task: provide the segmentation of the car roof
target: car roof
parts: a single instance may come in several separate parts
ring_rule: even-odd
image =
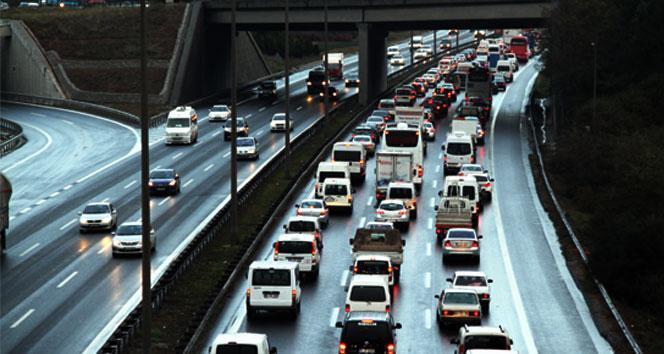
[[[224,104],[217,104],[219,105],[215,105],[212,107],[223,108],[229,108],[229,106]]]
[[[125,222],[121,224],[120,223],[120,227],[125,226],[142,226],[142,222],[140,221],[128,221],[130,222]]]
[[[223,333],[225,334],[220,334],[214,339],[213,346],[221,345],[226,344],[233,342],[241,344],[259,344],[267,340],[267,334],[249,333]]]
[[[317,217],[305,216],[291,216],[288,220],[288,222],[295,221],[305,221],[314,222],[314,223],[318,221],[318,219]]]
[[[255,137],[251,136],[247,137],[237,137],[238,142],[240,140],[248,140],[255,141]]]
[[[454,274],[455,278],[457,276],[477,276],[486,277],[486,276],[485,272],[481,271],[455,271]]]
[[[361,255],[357,257],[356,257],[355,261],[382,261],[391,262],[391,258],[389,256],[383,255]]]
[[[354,285],[373,285],[388,286],[386,280],[382,277],[377,276],[373,275],[357,274],[352,276],[350,286],[351,287]]]
[[[415,188],[413,183],[411,182],[405,182],[397,181],[393,181],[388,184],[388,188],[393,187],[408,187]]]
[[[315,241],[315,237],[313,234],[309,233],[286,233],[288,234],[283,234],[278,237],[278,241],[296,241],[309,242],[313,242]]]
[[[85,206],[93,206],[97,205],[110,206],[111,203],[109,202],[93,202],[89,203]]]
[[[506,330],[500,326],[499,327],[487,326],[465,326],[460,328],[460,333],[464,333],[464,335],[494,335],[509,336]]]
[[[294,262],[280,261],[264,260],[262,261],[253,261],[249,268],[252,269],[271,269],[269,268],[278,269],[295,269],[299,265]]]
[[[346,178],[326,178],[323,183],[324,184],[350,184],[350,179]]]

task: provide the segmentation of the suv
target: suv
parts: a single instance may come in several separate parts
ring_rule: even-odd
[[[455,344],[458,346],[454,354],[465,354],[468,350],[477,349],[511,350],[511,346],[513,342],[506,330],[501,326],[496,327],[474,326],[469,326],[465,325],[459,329],[457,338],[450,340],[451,344]]]
[[[300,271],[310,273],[313,279],[317,279],[319,274],[319,267],[321,259],[319,243],[313,234],[304,233],[300,234],[282,234],[273,245],[273,257],[275,261],[285,261],[298,263]]]
[[[240,353],[271,354],[277,354],[277,348],[269,346],[267,335],[254,333],[226,333],[222,334],[219,334],[215,339],[211,347],[208,348],[208,353],[213,354]]]
[[[348,313],[355,311],[380,311],[391,312],[391,295],[388,283],[385,278],[373,275],[358,274],[352,277],[349,287],[344,310]]]
[[[261,261],[253,261],[250,266],[247,274],[248,282],[248,287],[246,291],[246,299],[247,319],[253,319],[259,310],[285,310],[289,311],[292,317],[296,318],[300,311],[301,290],[299,276],[299,263],[291,262]]]
[[[384,278],[390,287],[394,285],[395,281],[394,272],[390,257],[383,255],[361,255],[356,258],[354,265],[350,267],[350,271],[352,271],[354,275],[359,274],[371,275]]]
[[[264,81],[259,84],[258,89],[258,97],[261,98],[269,98],[273,99],[277,98],[277,86],[275,82],[273,81]]]
[[[248,137],[249,129],[249,125],[243,117],[237,117],[236,130],[237,136],[241,136]],[[228,119],[226,122],[224,128],[224,140],[227,141],[231,139],[232,120]]]
[[[336,322],[336,327],[342,329],[338,351],[338,353],[342,354],[372,353],[381,354],[396,353],[396,330],[402,328],[401,323],[394,323],[393,319],[390,313],[382,312],[360,311],[362,312],[352,312],[347,315],[344,322]]]

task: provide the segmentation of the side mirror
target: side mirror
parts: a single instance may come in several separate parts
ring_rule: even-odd
[[[440,191],[438,191],[438,196],[441,197],[443,196],[443,194],[442,190]]]
[[[488,173],[488,170],[484,170],[484,173]]]
[[[489,283],[493,283],[493,279],[488,279],[487,282]]]
[[[82,214],[82,212],[80,211],[77,213],[80,217]]]
[[[396,323],[395,328],[396,329],[400,329],[402,328],[402,324],[400,323]]]
[[[441,146],[442,151],[445,151],[445,147],[446,146],[442,145]]]
[[[349,239],[349,243],[352,247],[354,239],[352,238]]]
[[[452,278],[446,278],[446,281],[451,283],[453,280]]]
[[[493,178],[490,179],[491,182],[495,182],[495,179]]]
[[[406,240],[402,240],[402,246],[405,246],[406,244]]]
[[[271,347],[270,350],[270,354],[277,354],[277,348],[275,347]]]
[[[287,226],[285,223],[283,226],[282,224],[282,228],[285,230],[287,230]]]
[[[343,328],[343,326],[342,322],[338,321],[335,323],[335,327],[338,328]]]
[[[273,242],[272,247],[272,248],[276,248],[277,243],[275,242]]]
[[[437,294],[433,296],[435,297],[433,298],[440,299],[440,295]]]
[[[438,211],[439,210],[439,206],[437,205],[435,205],[434,208],[435,211]]]
[[[478,235],[477,237],[478,239],[482,239],[483,237],[483,235]]]

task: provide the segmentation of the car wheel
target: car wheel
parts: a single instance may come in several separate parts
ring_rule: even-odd
[[[448,258],[447,260],[448,256],[447,258],[443,253],[442,260],[442,264],[445,265],[448,263]]]
[[[394,283],[397,284],[400,282],[400,269],[398,269],[394,271]]]
[[[478,255],[479,256],[474,256],[473,262],[477,265],[480,264],[480,256]]]
[[[482,306],[482,313],[485,315],[489,314],[490,310],[490,305],[488,304]]]
[[[411,219],[416,220],[418,215],[417,210],[418,209],[413,209],[415,210],[412,210],[410,214],[411,218]]]
[[[247,314],[247,319],[249,320],[253,320],[256,316],[256,310],[252,309],[248,304],[246,308]]]
[[[404,232],[408,232],[409,230],[410,224],[411,223],[408,222],[404,223],[404,228],[403,226]]]
[[[117,258],[118,256],[119,255],[115,252],[112,252],[112,258]]]

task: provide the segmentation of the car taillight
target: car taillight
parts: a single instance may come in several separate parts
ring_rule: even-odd
[[[353,273],[356,274],[359,272],[359,268],[356,266],[354,266],[353,269]]]
[[[315,256],[317,251],[316,248],[315,242],[312,242],[311,245],[311,252],[312,256]]]
[[[345,306],[344,312],[345,310],[345,313],[349,313],[350,311],[350,306],[351,305],[347,304]]]
[[[443,108],[447,108],[448,105],[447,104],[443,104]]]
[[[464,176],[464,172],[460,172],[459,171],[458,176]]]
[[[486,189],[487,188],[491,187],[491,183],[486,183],[483,185]]]
[[[379,199],[380,200],[384,198],[383,194],[377,192],[376,195],[376,199]]]
[[[347,347],[345,343],[341,342],[339,345],[339,354],[346,354],[346,349]]]
[[[292,297],[291,298],[293,304],[295,304],[297,299],[297,291],[296,289],[292,289],[291,292]]]
[[[303,214],[299,209],[296,211],[296,215],[298,216],[302,216]]]
[[[448,159],[447,154],[446,156],[445,154],[443,159],[446,164],[448,161]]]
[[[398,213],[401,215],[406,215],[407,211],[406,210],[402,210]]]
[[[320,216],[325,216],[329,213],[327,212],[329,211],[325,210],[320,212]]]
[[[436,109],[440,109],[441,107],[440,106],[436,106]]]
[[[489,299],[490,297],[490,295],[486,293],[484,294],[482,294],[482,298],[485,299]]]
[[[436,234],[438,235],[442,233],[442,229],[437,227],[436,230]]]
[[[474,156],[471,156],[470,159],[470,163],[474,163],[475,159]]]
[[[384,213],[384,211],[383,210],[379,210],[375,213],[378,215],[383,215]]]
[[[360,167],[362,167],[362,169],[365,165],[365,161],[364,160],[360,160]]]
[[[451,248],[452,246],[451,242],[449,241],[445,241],[444,245],[442,245],[446,248]]]
[[[472,314],[472,316],[477,317],[479,317],[479,311],[473,311]]]
[[[388,344],[386,348],[387,352],[387,354],[394,354],[395,352],[395,348],[394,344]]]
[[[448,316],[449,315],[449,311],[448,310],[444,310],[443,312],[443,316]]]
[[[479,247],[479,245],[478,241],[473,241],[472,246],[470,247],[477,248]]]
[[[391,310],[391,308],[389,304],[385,306],[385,311],[389,313]]]
[[[422,166],[418,166],[417,169],[417,171],[418,177],[422,177],[423,175],[423,170]]]
[[[249,299],[251,295],[251,288],[247,288],[246,292],[246,296],[248,300]]]

